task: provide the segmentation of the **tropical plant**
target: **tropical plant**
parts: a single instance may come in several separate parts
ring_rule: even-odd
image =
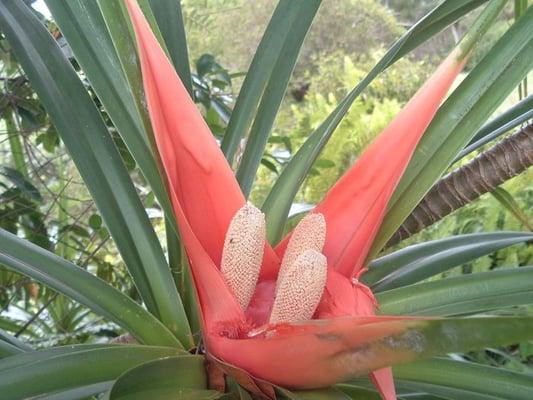
[[[135,301],[85,269],[4,230],[0,231],[0,263],[54,289],[121,327],[137,343],[58,346],[35,350],[12,335],[0,331],[0,390],[6,398],[84,398],[103,393],[110,399],[175,398],[378,398],[424,396],[428,398],[530,398],[533,389],[530,374],[469,363],[459,356],[418,361],[439,354],[521,343],[533,339],[533,317],[522,311],[532,300],[532,268],[522,267],[427,282],[420,281],[491,252],[533,239],[533,234],[521,232],[476,233],[418,244],[378,258],[378,253],[426,193],[506,97],[524,78],[533,65],[533,7],[529,7],[446,100],[440,105],[473,48],[504,6],[505,0],[447,0],[410,28],[308,138],[285,166],[260,209],[246,202],[303,40],[320,5],[320,0],[280,0],[265,32],[222,135],[220,147],[190,97],[194,93],[179,2],[158,0],[120,1],[46,0],[95,93],[152,189],[166,217],[167,258],[105,122],[81,80],[46,29],[23,0],[0,1],[0,26],[72,157],[131,276],[142,302]],[[485,6],[463,39],[405,107],[320,202],[289,234],[286,229],[289,209],[305,177],[350,106],[377,75],[451,23],[486,2]]]

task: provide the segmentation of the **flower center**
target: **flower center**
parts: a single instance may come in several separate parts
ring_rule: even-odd
[[[288,323],[311,319],[324,292],[327,274],[327,259],[321,252],[325,242],[326,224],[322,214],[308,214],[296,227],[288,243],[280,268],[276,285],[275,296],[269,321],[271,323]],[[230,224],[226,234],[221,263],[222,275],[244,311],[250,302],[256,287],[262,262],[266,234],[264,216],[259,209],[250,204],[246,204],[236,214]]]

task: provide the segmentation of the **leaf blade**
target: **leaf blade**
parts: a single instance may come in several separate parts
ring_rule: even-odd
[[[243,192],[246,197],[250,194],[261,159],[276,116],[283,98],[303,42],[322,0],[307,1],[299,3],[299,9],[294,17],[289,31],[275,62],[260,101],[236,175]]]
[[[0,361],[0,387],[3,395],[11,399],[20,399],[41,394],[103,382],[115,379],[126,370],[141,363],[158,358],[178,355],[180,350],[164,347],[134,346],[109,345],[97,348],[91,347],[84,349],[82,344],[74,349],[61,354],[40,359],[34,362],[24,363],[18,367],[2,368],[5,361],[13,364],[13,360],[7,359]],[[15,356],[10,359],[21,356]],[[34,351],[38,353],[42,351]]]
[[[491,193],[501,205],[509,211],[518,221],[524,225],[524,227],[530,231],[533,231],[533,220],[523,211],[518,203],[509,192],[502,187],[496,187]]]
[[[160,29],[162,37],[168,49],[169,55],[175,67],[177,72],[192,98],[193,92],[193,86],[188,54],[186,36],[180,1],[168,0],[149,0],[150,5],[157,23]]]
[[[394,367],[394,374],[401,381],[434,385],[433,391],[430,387],[421,388],[439,395],[461,395],[454,390],[461,391],[463,395],[470,393],[481,395],[495,396],[492,398],[503,398],[511,400],[529,400],[533,386],[533,382],[530,375],[510,371],[499,368],[473,364],[468,362],[437,358],[425,361]]]
[[[161,318],[185,345],[191,341],[186,316],[160,245],[127,171],[98,111],[73,69],[44,27],[23,2],[0,3],[0,22],[16,55],[57,128],[97,205],[142,297],[150,311]]]
[[[378,253],[407,216],[462,149],[472,138],[483,122],[518,84],[530,69],[533,62],[533,33],[529,28],[533,13],[532,6],[526,12],[500,39],[483,59],[443,104],[421,141],[389,204],[389,209],[367,260],[371,260]]]
[[[305,1],[297,0],[281,0],[276,7],[255,54],[238,96],[222,142],[221,147],[228,160],[233,160],[240,141],[245,135],[251,125],[254,114],[273,69],[284,42],[290,30],[291,23]]]
[[[362,281],[370,285],[373,291],[377,292],[411,284],[445,271],[454,267],[509,246],[531,240],[533,235],[526,232],[492,232],[461,235],[427,242],[407,247],[378,259],[372,263],[368,272],[363,275]]]
[[[395,315],[446,316],[476,313],[513,306],[533,303],[533,287],[531,283],[533,279],[533,268],[529,267],[511,268],[450,278],[407,286],[379,293],[376,297],[380,305],[380,313]]]
[[[181,398],[190,398],[186,396],[197,396],[192,398],[206,399],[219,397],[222,393],[207,390],[207,379],[205,369],[205,357],[188,355],[168,358],[160,360],[150,361],[135,367],[127,371],[116,380],[108,395],[110,400],[129,399],[129,400],[146,398],[157,399],[165,399],[174,396]]]
[[[70,297],[121,326],[142,341],[148,344],[179,346],[179,342],[174,337],[156,318],[126,296],[103,281],[71,263],[39,247],[21,239],[10,233],[0,229],[0,261],[8,267],[37,280]]]
[[[457,156],[453,161],[456,162],[468,154],[479,148],[485,144],[493,140],[506,132],[533,117],[533,94],[513,106],[481,127],[468,144]]]
[[[96,2],[86,2],[79,0],[70,1],[62,0],[46,0],[47,5],[67,40],[83,70],[129,149],[166,213],[172,213],[169,199],[150,147],[149,134],[135,103],[131,89],[122,70],[120,62],[100,10]]]

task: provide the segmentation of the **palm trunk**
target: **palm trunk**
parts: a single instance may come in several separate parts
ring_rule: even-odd
[[[454,211],[471,202],[484,194],[493,190],[500,185],[525,170],[533,164],[533,123],[518,132],[501,141],[476,157],[468,163],[450,173],[435,184],[391,238],[386,246],[394,245],[436,222]]]

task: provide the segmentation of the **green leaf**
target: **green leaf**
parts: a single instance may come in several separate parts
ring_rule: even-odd
[[[192,84],[192,80],[189,62],[186,37],[181,7],[180,1],[172,0],[149,0],[155,19],[160,30],[163,39],[169,52],[170,58],[179,76],[191,97],[193,93]]]
[[[143,390],[138,393],[140,394],[134,393],[119,397],[113,397],[113,398],[128,400],[142,400],[146,399],[159,400],[214,400],[223,396],[223,393],[211,390],[207,390],[175,388],[155,388],[155,387],[149,390]]]
[[[533,231],[533,220],[522,210],[520,206],[513,197],[510,193],[501,187],[496,187],[491,193],[498,201],[502,205],[521,223],[525,226],[528,230]]]
[[[430,38],[437,34],[460,19],[466,14],[484,4],[488,0],[448,0],[441,3],[419,21],[413,28],[416,27],[416,31],[412,33],[407,42],[398,50],[393,59],[393,63],[422,44]]]
[[[265,88],[254,119],[243,155],[236,175],[243,192],[246,197],[250,194],[261,159],[276,116],[285,93],[291,75],[298,57],[299,52],[316,13],[322,0],[311,0],[297,1],[293,0],[295,13],[292,13],[292,19],[289,30],[275,61]]]
[[[147,344],[172,346],[179,347],[180,344],[171,332],[152,315],[132,300],[102,280],[92,275],[83,269],[59,257],[4,230],[0,230],[0,263],[18,272],[28,276],[62,293],[86,306],[95,312],[115,322],[143,342]]]
[[[83,400],[92,399],[91,396],[100,394],[109,390],[112,385],[114,381],[106,381],[98,383],[75,388],[67,390],[63,390],[48,394],[41,395],[33,397],[32,396],[32,400]]]
[[[276,390],[278,390],[284,398],[291,400],[349,400],[351,397],[341,391],[334,388],[329,388],[312,390],[298,391],[291,391],[284,389],[280,388]],[[378,395],[377,400],[381,399]]]
[[[91,2],[56,0],[47,0],[47,4],[74,52],[85,73],[139,166],[158,199],[171,225],[173,232],[178,231],[173,215],[172,207],[159,173],[148,138],[151,134],[147,133],[140,114],[138,110],[128,83],[122,71],[121,64],[99,8],[96,2]],[[147,119],[146,110],[142,109],[143,117]],[[167,2],[158,2],[160,6]],[[147,129],[152,129],[148,123]],[[135,52],[135,47],[130,49]]]
[[[267,223],[267,237],[271,244],[277,243],[281,238],[286,220],[293,200],[313,164],[333,133],[348,111],[351,105],[364,89],[383,71],[396,61],[468,12],[482,4],[485,1],[447,1],[438,6],[413,26],[397,41],[393,45],[362,81],[344,98],[320,126],[313,131],[285,168],[271,190],[262,207]]]
[[[522,232],[494,232],[492,233],[480,233],[461,235],[436,240],[410,246],[387,255],[373,261],[368,272],[363,275],[362,280],[365,284],[370,285],[373,291],[378,292],[414,283],[493,252],[512,245],[528,241],[533,239],[533,234]]]
[[[179,354],[179,350],[166,347],[155,347],[132,345],[123,345],[89,346],[79,345],[50,350],[41,350],[10,357],[0,361],[0,391],[5,398],[16,400],[42,394],[104,382],[115,379],[127,370],[142,363],[164,357],[175,356]],[[35,356],[33,362],[31,356]]]
[[[280,0],[273,14],[257,49],[237,99],[222,142],[221,147],[228,160],[232,161],[240,141],[247,133],[251,125],[258,106],[278,61],[282,52],[291,32],[291,27],[295,20],[304,9],[307,4],[307,0]],[[293,66],[287,65],[289,76]],[[312,0],[314,9],[317,0]],[[280,64],[279,68],[283,68]]]
[[[97,3],[78,0],[46,0],[47,5],[74,53],[83,70],[106,110],[164,209],[166,213],[172,215],[172,208],[156,164],[142,118],[138,111],[131,91],[122,69],[112,41]]]
[[[15,169],[9,167],[3,166],[0,171],[0,175],[4,176],[8,179],[26,196],[30,199],[38,202],[42,202],[42,197],[40,193],[36,187],[19,171]]]
[[[348,395],[352,399],[357,400],[355,399],[374,400],[381,400],[382,398],[376,390],[372,390],[364,387],[360,387],[355,385],[340,384],[335,387]]]
[[[22,322],[21,321],[17,321],[11,320],[6,317],[0,317],[0,330],[1,330],[14,333],[19,331],[22,326]],[[31,337],[35,337],[36,336],[34,332],[29,328],[27,328],[25,332],[25,335],[27,335]]]
[[[471,140],[469,144],[460,152],[454,160],[456,162],[468,154],[478,149],[482,146],[533,117],[533,95],[524,99],[487,123],[481,127]]]
[[[137,54],[134,34],[125,3],[123,2],[112,2],[100,0],[96,0],[106,23],[109,33],[111,37],[126,78],[129,84],[140,115],[143,117],[143,121],[147,132],[151,131],[151,126],[146,107],[143,103],[144,93],[141,75],[139,59]],[[138,0],[138,2],[160,44],[167,55],[169,54],[165,43],[163,39],[148,0]]]
[[[533,303],[533,267],[521,267],[466,275],[444,279],[403,287],[380,293],[376,297],[380,305],[380,313],[388,315],[412,315],[443,316],[457,315],[482,312],[506,307]]]
[[[123,71],[133,96],[137,110],[142,119],[145,130],[148,134],[148,138],[154,149],[151,124],[144,98],[144,92],[139,60],[137,52],[136,42],[126,6],[123,1],[111,1],[96,0],[107,27],[108,31],[113,43]],[[148,0],[138,0],[139,5],[144,13],[153,31],[164,51],[169,54],[156,21]]]
[[[491,367],[462,361],[456,361],[448,359],[433,359],[394,367],[394,375],[401,385],[446,398],[475,400],[482,399],[530,400],[533,392],[533,380],[530,375],[514,372],[500,368]]]
[[[526,12],[500,39],[440,108],[434,119],[421,140],[389,204],[389,209],[371,250],[368,259],[372,259],[381,249],[436,181],[448,167],[466,144],[470,141],[482,124],[495,110],[530,70],[533,63],[533,32],[530,28],[533,17],[533,7],[529,7]]]
[[[150,311],[161,319],[179,338],[187,346],[190,342],[190,333],[185,313],[173,281],[162,249],[126,169],[98,110],[72,67],[45,28],[23,2],[0,3],[0,22],[16,56],[59,132],[88,188],[132,276],[142,298]]]
[[[150,119],[146,105],[142,78],[134,33],[126,7],[124,2],[96,0],[103,17],[115,49],[115,53],[119,61],[133,98],[138,114],[141,118],[147,140],[152,150],[156,148]],[[169,220],[174,231],[178,234],[178,229],[171,204],[165,188],[159,187],[153,172],[153,182],[149,181],[166,215],[173,216]],[[147,0],[139,0],[139,4],[143,11],[154,33],[158,39],[164,51],[168,52],[149,4]],[[154,159],[159,156],[156,150],[149,152]]]
[[[111,1],[104,1],[96,0],[112,41],[123,72],[132,94],[138,114],[141,118],[148,140],[151,140],[151,124],[146,107],[141,103],[144,96],[143,84],[142,83],[139,60],[131,26],[127,15],[127,11],[123,2]]]
[[[22,350],[16,346],[8,342],[3,340],[4,339],[0,337],[0,359],[7,357],[9,357],[23,352],[23,350]]]
[[[155,400],[172,399],[195,399],[202,400],[215,399],[221,396],[220,392],[207,390],[207,379],[205,369],[205,358],[200,356],[179,356],[148,362],[129,370],[119,377],[108,394],[108,400],[134,400],[151,399]]]
[[[184,305],[192,332],[197,332],[201,330],[199,313],[200,309],[198,304],[194,285],[185,250],[180,242],[178,237],[172,229],[167,217],[165,220],[165,230],[167,242],[167,249],[170,266],[174,281]],[[202,339],[197,336],[192,339],[197,341]]]
[[[89,217],[88,222],[90,227],[95,230],[99,229],[102,225],[102,219],[98,214],[94,214]]]
[[[11,335],[3,330],[1,328],[0,330],[0,340],[13,346],[20,350],[22,352],[29,351],[33,350],[33,348],[16,337]]]
[[[62,346],[37,350],[17,355],[17,357],[10,357],[9,359],[5,359],[0,362],[0,373],[6,371],[16,368],[27,366],[33,363],[70,354],[74,352],[91,350],[96,349],[103,349],[113,347],[117,347],[117,345],[103,344],[76,344],[78,345]]]

